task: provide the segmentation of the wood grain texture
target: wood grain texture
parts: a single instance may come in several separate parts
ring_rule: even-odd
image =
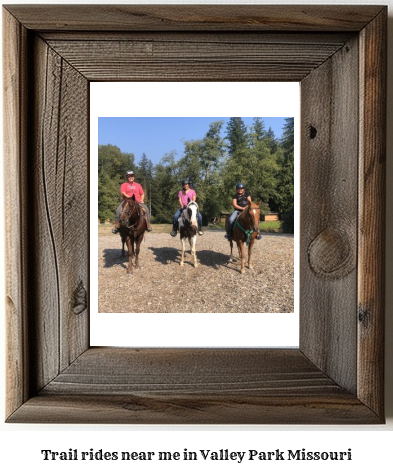
[[[352,393],[356,393],[357,356],[356,351],[357,264],[358,148],[358,49],[356,41],[349,41],[343,48],[301,82],[302,112],[301,185],[301,246],[300,250],[301,268],[300,285],[302,289],[300,299],[301,314],[300,335],[300,346],[306,355],[323,371]],[[326,93],[322,96],[316,92],[322,90]]]
[[[34,266],[34,310],[36,314],[35,329],[37,340],[37,362],[35,378],[38,387],[42,387],[55,377],[58,372],[69,365],[88,345],[88,313],[87,309],[88,263],[89,220],[88,215],[88,137],[86,133],[88,122],[88,87],[85,79],[37,36],[34,43],[34,71],[35,85],[32,97],[32,123],[36,124],[32,139],[32,148],[35,152],[30,163],[31,181],[34,185]]]
[[[294,34],[287,42],[279,41],[269,35],[253,35],[253,42],[245,35],[230,37],[210,34],[207,42],[206,35],[196,34],[178,38],[174,35],[164,40],[156,37],[149,40],[127,35],[127,39],[112,40],[108,34],[105,41],[79,40],[75,41],[54,39],[48,41],[49,45],[54,49],[70,64],[89,80],[125,81],[186,80],[191,81],[198,77],[203,77],[205,81],[227,81],[250,80],[278,81],[285,80],[290,76],[292,81],[300,81],[343,46],[345,35],[331,44],[326,37],[326,43],[322,43],[319,37],[313,43],[313,35],[297,38]]]
[[[290,419],[292,423],[357,423],[360,417],[363,423],[376,423],[377,417],[362,406],[355,396],[342,389],[315,367],[299,350],[201,349],[144,349],[138,350],[126,349],[92,348],[84,354],[11,418],[13,422],[27,421],[39,423],[56,422],[89,423],[230,423],[278,423],[284,419]]]
[[[26,153],[26,131],[23,118],[26,114],[26,96],[23,86],[26,80],[26,55],[27,35],[26,30],[7,12],[3,13],[3,56],[4,102],[3,116],[4,124],[4,180],[14,185],[4,187],[5,249],[6,286],[5,291],[6,304],[7,354],[7,380],[6,411],[10,414],[29,398],[29,367],[27,355],[28,347],[28,339],[26,307],[27,300],[26,289],[26,268],[28,260],[27,250],[24,244],[27,235],[26,220],[27,209],[25,203],[26,196],[22,196],[21,189],[26,189],[26,162],[23,158]]]
[[[386,82],[377,78],[386,77],[387,38],[385,26],[387,19],[387,13],[384,9],[375,21],[362,31],[360,45],[361,49],[360,82],[361,91],[360,98],[361,113],[360,122],[359,202],[358,315],[358,355],[359,361],[358,374],[359,398],[373,410],[379,411],[383,405],[384,351],[385,265],[385,237],[386,186],[385,182],[386,164],[386,135],[380,132],[386,130]]]
[[[120,423],[383,423],[383,228],[384,169],[386,77],[386,7],[253,6],[210,7],[60,6],[10,6],[5,9],[5,132],[6,172],[10,179],[6,197],[7,257],[7,341],[9,354],[7,372],[7,417],[9,422]],[[88,176],[89,164],[88,89],[90,80],[170,80],[180,58],[179,75],[173,80],[267,80],[274,75],[285,81],[301,80],[302,100],[301,305],[300,350],[148,350],[88,348]],[[15,240],[15,226],[20,226],[21,232]],[[26,234],[36,236],[26,244]],[[22,210],[15,216],[14,203]]]
[[[171,7],[164,5],[100,5],[98,9],[85,5],[51,5],[51,9],[43,5],[4,5],[13,14],[28,28],[38,31],[52,30],[97,31],[101,30],[110,31],[139,31],[262,31],[360,31],[381,10],[381,6],[346,6],[342,5],[338,8],[334,5],[263,5],[206,5],[202,6],[186,5],[178,5]]]

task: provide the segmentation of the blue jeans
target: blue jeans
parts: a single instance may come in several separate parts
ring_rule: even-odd
[[[227,222],[227,226],[226,231],[228,235],[230,233],[233,226],[234,222],[236,218],[240,212],[241,211],[235,210],[229,217]]]
[[[179,208],[176,212],[174,216],[173,223],[173,228],[176,229],[178,228],[178,220],[180,216],[183,211],[183,209]],[[200,212],[198,212],[198,226],[200,230],[202,227],[202,216]]]

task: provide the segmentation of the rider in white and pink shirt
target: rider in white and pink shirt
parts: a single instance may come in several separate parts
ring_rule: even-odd
[[[187,178],[182,181],[182,188],[178,194],[179,204],[179,208],[176,212],[174,216],[173,223],[173,228],[170,235],[174,237],[177,235],[178,221],[181,213],[187,206],[189,201],[196,201],[196,192],[190,188],[190,180]],[[198,234],[203,236],[202,225],[202,215],[198,211]]]

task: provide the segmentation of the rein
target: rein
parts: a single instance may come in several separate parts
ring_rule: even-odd
[[[239,218],[237,218],[237,220],[235,222],[235,226],[237,226],[243,231],[246,236],[246,245],[249,245],[251,236],[256,230],[253,228],[251,230],[247,230],[243,228],[239,221]],[[248,215],[251,224],[252,224],[251,220],[249,215]],[[251,226],[253,227],[253,225]]]
[[[235,223],[245,234],[247,238],[246,243],[246,245],[248,245],[250,241],[251,235],[255,232],[252,228],[252,230],[245,230],[241,225],[238,220]]]
[[[144,221],[140,219],[141,213],[140,215],[140,211],[139,204],[136,204],[133,208],[131,212],[128,216],[128,221],[130,220],[132,215],[134,212],[134,210],[136,210],[138,219],[135,223],[130,225],[126,225],[127,228],[134,232],[137,232],[138,228],[138,225]]]

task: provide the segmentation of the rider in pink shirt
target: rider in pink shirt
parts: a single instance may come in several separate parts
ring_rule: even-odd
[[[141,197],[144,197],[144,192],[142,187],[139,183],[133,182],[126,182],[121,185],[120,189],[120,193],[123,201],[128,197],[130,197],[134,194],[137,202],[141,202]]]
[[[149,232],[153,231],[150,225],[150,216],[149,211],[147,207],[144,203],[144,191],[141,185],[135,182],[135,176],[133,171],[127,171],[126,176],[127,182],[123,183],[120,188],[120,192],[122,199],[122,203],[118,207],[116,211],[115,218],[115,227],[111,230],[115,234],[119,232],[119,220],[123,202],[129,197],[135,196],[135,199],[144,210],[145,212],[147,224],[147,231]]]
[[[177,235],[178,220],[182,211],[186,208],[189,201],[196,201],[196,192],[190,188],[190,180],[187,178],[182,181],[183,188],[179,191],[178,195],[179,203],[179,208],[176,212],[174,216],[173,224],[173,228],[170,235],[174,237]],[[202,215],[198,211],[198,234],[203,236],[202,225]]]

